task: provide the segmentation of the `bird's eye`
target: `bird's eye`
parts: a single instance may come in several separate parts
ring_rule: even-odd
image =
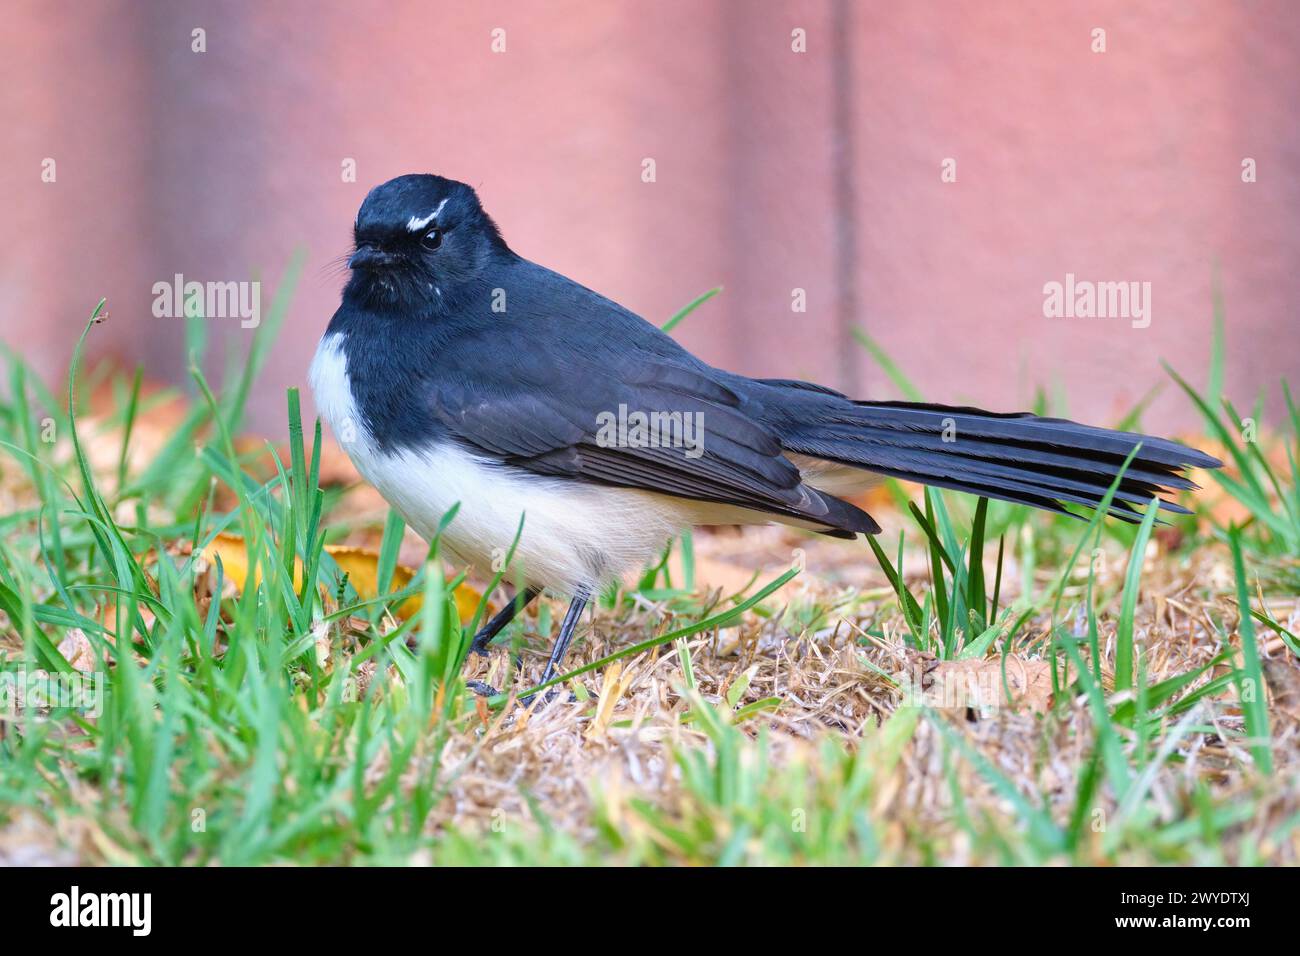
[[[424,235],[421,241],[422,246],[427,249],[432,250],[438,249],[442,241],[442,231],[438,229],[432,229]]]

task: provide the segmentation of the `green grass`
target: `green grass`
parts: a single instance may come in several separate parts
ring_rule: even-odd
[[[92,407],[88,397],[103,372],[83,373],[81,355],[99,309],[75,349],[66,397],[49,392],[16,354],[6,353],[8,392],[0,401],[0,488],[23,488],[18,509],[0,517],[0,675],[75,674],[58,645],[76,630],[85,636],[104,684],[100,715],[69,707],[6,716],[0,743],[0,826],[35,817],[52,833],[89,832],[74,852],[87,862],[196,864],[339,863],[945,863],[960,858],[989,863],[1292,861],[1294,769],[1275,755],[1255,621],[1296,649],[1295,638],[1267,607],[1299,539],[1294,406],[1290,404],[1290,474],[1276,474],[1257,444],[1242,441],[1231,404],[1181,385],[1231,451],[1240,475],[1215,477],[1253,516],[1243,527],[1223,527],[1204,513],[1176,523],[1185,540],[1161,559],[1179,565],[1215,548],[1232,568],[1232,594],[1210,595],[1213,654],[1152,680],[1151,635],[1143,636],[1144,566],[1154,516],[1136,526],[1039,514],[1020,507],[928,491],[916,504],[894,483],[901,509],[870,547],[888,585],[873,592],[793,594],[797,566],[732,593],[701,593],[696,585],[697,538],[679,541],[681,580],[666,555],[634,585],[602,596],[602,621],[620,631],[608,648],[555,681],[580,690],[579,717],[594,720],[600,702],[588,694],[613,667],[652,668],[666,687],[613,715],[617,733],[652,727],[663,748],[662,780],[637,789],[596,762],[548,764],[513,701],[501,698],[482,711],[460,675],[483,606],[462,623],[436,539],[409,587],[363,601],[323,547],[355,529],[330,517],[345,492],[321,488],[321,427],[302,423],[297,392],[286,393],[285,460],[271,447],[241,452],[244,409],[293,291],[295,263],[243,361],[230,361],[215,386],[204,373],[202,320],[188,320],[192,385],[184,418],[150,460],[131,465],[141,419],[166,396],[144,396],[140,373],[107,380],[112,408]],[[990,662],[1049,661],[1056,701],[1046,712],[1008,716],[994,744],[946,714],[903,700],[888,662],[894,654],[924,653],[944,662]],[[849,705],[786,690],[816,659],[745,656],[733,664],[708,652],[713,635],[728,627],[812,636],[842,615],[861,621],[861,638],[823,684],[828,695],[851,664],[881,710],[829,723]],[[256,584],[223,596],[224,567],[202,568],[198,557],[219,532],[240,534]],[[1224,733],[1231,747],[1224,775],[1185,774],[1190,744]],[[468,821],[454,811],[469,778],[499,787],[500,807]],[[378,548],[381,591],[389,592],[404,527],[390,514]],[[1068,779],[1047,782],[1044,754],[1068,743]],[[423,611],[400,624],[390,611],[418,592]],[[511,628],[518,644],[553,626],[545,607],[537,625]],[[1019,748],[1035,773],[1012,773],[998,755]],[[574,774],[585,800],[570,798],[556,775]],[[1123,575],[1098,573],[1105,553],[1125,563]],[[904,393],[913,389],[900,368],[886,365]],[[102,454],[106,425],[119,444]],[[908,803],[909,779],[927,795]],[[715,289],[672,318],[674,326]]]

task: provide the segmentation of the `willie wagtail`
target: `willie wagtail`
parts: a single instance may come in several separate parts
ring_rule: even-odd
[[[310,381],[319,409],[359,470],[419,534],[430,540],[451,506],[460,505],[440,541],[453,556],[486,573],[511,553],[525,587],[474,639],[479,653],[542,588],[572,597],[541,682],[553,678],[588,600],[602,584],[656,557],[673,535],[690,526],[779,522],[845,539],[881,531],[872,516],[844,499],[883,475],[1062,512],[1066,503],[1097,507],[1129,453],[1140,443],[1109,510],[1128,521],[1142,517],[1134,508],[1164,491],[1195,488],[1183,469],[1218,467],[1220,461],[1173,441],[1035,416],[918,403],[857,401],[824,386],[794,380],[749,378],[707,365],[649,322],[598,294],[511,251],[469,185],[434,175],[402,175],[371,190],[356,216],[348,282],[311,365]],[[1186,514],[1178,504],[1161,500],[1160,508]]]

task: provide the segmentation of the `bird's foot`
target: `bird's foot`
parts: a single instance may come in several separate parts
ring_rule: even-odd
[[[493,686],[483,681],[477,680],[468,680],[466,684],[467,689],[482,698],[489,698],[501,696],[502,692]],[[545,706],[550,704],[564,693],[559,687],[547,690],[542,696],[541,705]],[[530,707],[538,695],[532,694],[519,698],[519,703],[525,708]],[[576,693],[568,692],[568,702],[576,702],[578,699]]]
[[[530,587],[518,593],[489,621],[476,633],[471,644],[471,652],[480,656],[488,656],[488,646],[517,616],[540,593],[539,589]]]
[[[485,627],[476,634],[471,643],[470,652],[476,655],[488,658],[489,654],[488,648],[497,633],[489,627]]]

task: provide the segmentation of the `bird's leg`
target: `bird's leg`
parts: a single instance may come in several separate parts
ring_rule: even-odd
[[[547,665],[542,674],[540,683],[545,683],[553,678],[568,649],[588,600],[586,596],[579,595],[574,597],[566,613],[562,623],[560,633],[552,649]]]
[[[539,682],[543,684],[553,678],[566,653],[574,635],[582,613],[590,599],[584,595],[577,595],[573,599],[562,621],[560,632],[552,649],[548,662]],[[521,698],[521,703],[527,706],[531,703],[532,697]]]
[[[471,645],[471,652],[487,657],[487,645],[530,603],[540,594],[540,588],[527,587],[517,593],[475,636]]]
[[[487,645],[530,603],[539,595],[541,588],[527,587],[517,592],[505,606],[476,634],[471,645],[471,652],[487,657]],[[498,690],[484,681],[472,680],[466,683],[467,688],[482,697],[493,697],[498,695]]]

